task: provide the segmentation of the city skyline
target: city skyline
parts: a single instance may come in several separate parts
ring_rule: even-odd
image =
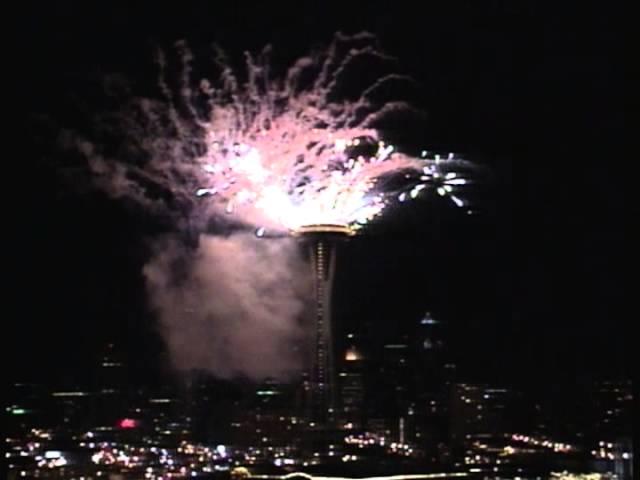
[[[235,387],[235,393],[209,376],[192,376],[188,384],[178,383],[132,389],[126,382],[127,368],[114,345],[107,345],[94,365],[94,382],[54,388],[29,383],[9,387],[7,443],[10,472],[33,472],[34,468],[60,475],[107,475],[120,471],[127,478],[158,478],[168,471],[179,477],[217,478],[235,468],[247,468],[254,474],[271,474],[277,478],[289,472],[304,471],[317,474],[372,475],[427,472],[447,478],[484,475],[548,478],[549,472],[574,471],[617,475],[619,479],[631,478],[632,439],[631,434],[632,381],[595,381],[572,408],[578,413],[567,415],[562,406],[534,399],[513,388],[493,383],[470,383],[458,378],[448,356],[447,337],[440,322],[426,311],[413,335],[387,339],[381,355],[363,353],[367,337],[348,332],[339,344],[336,414],[336,424],[320,432],[306,406],[305,382],[265,382]]]
[[[584,5],[509,5],[505,2],[455,2],[403,8],[375,1],[364,6],[326,5],[293,10],[272,6],[190,4],[176,9],[158,5],[124,7],[66,1],[22,12],[19,44],[19,120],[29,135],[20,156],[22,186],[15,258],[18,313],[8,321],[10,368],[9,385],[32,383],[58,392],[91,386],[105,346],[112,343],[126,366],[125,388],[155,391],[166,385],[185,391],[202,381],[207,399],[216,395],[228,402],[287,398],[296,406],[308,367],[301,359],[310,341],[297,331],[265,354],[269,361],[295,359],[280,375],[248,375],[242,368],[181,370],[151,295],[147,270],[158,239],[173,237],[185,253],[198,252],[207,238],[228,239],[239,228],[232,218],[213,216],[205,222],[154,216],[130,201],[118,201],[92,188],[75,155],[59,146],[69,140],[64,132],[89,130],[90,120],[115,108],[127,89],[148,96],[158,84],[153,58],[157,47],[169,52],[183,38],[198,59],[211,57],[211,43],[222,47],[236,68],[244,55],[272,44],[272,69],[279,74],[294,60],[319,45],[327,45],[336,33],[370,32],[412,83],[399,90],[416,111],[414,119],[391,119],[388,138],[401,149],[459,156],[477,165],[477,179],[469,190],[469,208],[456,208],[449,199],[427,190],[408,207],[394,205],[347,241],[335,246],[337,258],[330,315],[334,319],[335,387],[341,418],[376,426],[376,408],[393,417],[394,427],[371,427],[349,440],[355,449],[365,438],[379,442],[385,428],[399,437],[446,435],[451,442],[468,410],[465,401],[489,410],[507,398],[551,412],[548,425],[560,432],[559,415],[581,424],[585,399],[593,397],[601,409],[632,376],[633,335],[623,301],[624,200],[612,179],[621,172],[621,139],[626,120],[622,95],[622,42],[615,9]],[[372,383],[395,392],[407,371],[397,366],[403,357],[420,376],[433,375],[439,387],[411,380],[411,402],[435,402],[432,418],[422,411],[412,425],[404,397],[388,397],[367,405]],[[313,270],[302,239],[291,237],[297,244],[286,260]],[[248,234],[272,254],[281,239],[259,230]],[[504,448],[525,448],[531,432],[512,430]],[[298,270],[285,279],[292,288],[306,289]],[[261,333],[248,334],[245,355],[251,357]],[[252,397],[266,379],[277,394]],[[119,148],[107,126],[101,132],[108,148]],[[492,459],[491,448],[475,446],[479,456]],[[245,418],[239,431],[247,433],[254,425]],[[210,75],[204,62],[196,67],[198,75]],[[593,422],[604,433],[606,415]],[[190,275],[187,260],[175,270]],[[207,419],[218,428],[229,419]],[[609,454],[606,444],[594,456]],[[206,299],[216,304],[215,290]],[[489,428],[476,418],[477,429]],[[441,427],[415,427],[420,422]],[[365,66],[356,77],[370,74]],[[437,338],[426,337],[432,326]]]

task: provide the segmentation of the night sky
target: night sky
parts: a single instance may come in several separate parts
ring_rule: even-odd
[[[618,12],[586,2],[426,2],[422,11],[396,2],[350,2],[350,9],[325,2],[305,2],[288,11],[274,2],[226,2],[176,2],[170,7],[157,2],[59,2],[27,3],[17,22],[17,91],[28,136],[19,160],[25,176],[19,181],[27,190],[18,203],[23,223],[14,234],[19,248],[16,254],[19,309],[5,319],[11,338],[11,372],[16,380],[43,378],[69,382],[86,375],[105,341],[114,340],[133,366],[133,378],[160,378],[169,365],[154,319],[146,305],[141,267],[148,257],[147,239],[167,228],[99,193],[78,193],[60,180],[56,166],[66,161],[49,139],[56,126],[75,121],[77,98],[100,96],[89,87],[105,73],[118,72],[140,82],[155,76],[151,61],[152,49],[185,37],[197,51],[217,42],[233,56],[272,43],[276,62],[287,63],[315,45],[328,43],[335,31],[376,33],[384,50],[398,58],[402,69],[421,84],[419,103],[428,116],[410,131],[431,151],[455,152],[486,167],[486,182],[475,192],[478,214],[469,217],[435,199],[423,198],[415,208],[395,209],[364,236],[343,247],[340,258],[336,298],[337,316],[351,328],[373,328],[383,339],[429,310],[448,326],[451,355],[465,379],[556,387],[583,379],[630,374],[631,336],[626,329],[631,320],[622,307],[623,218],[624,206],[620,184],[625,175],[619,136],[624,125],[622,90],[622,42],[617,26]]]

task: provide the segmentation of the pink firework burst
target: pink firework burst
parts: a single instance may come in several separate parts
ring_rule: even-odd
[[[241,81],[219,51],[215,61],[220,73],[215,79],[195,79],[193,71],[193,55],[183,42],[178,44],[181,61],[178,88],[168,87],[168,62],[164,54],[158,54],[162,100],[143,99],[135,102],[136,116],[129,114],[127,126],[129,135],[145,154],[145,160],[135,165],[123,158],[93,158],[92,169],[107,179],[106,184],[113,190],[115,183],[128,194],[147,201],[148,184],[158,185],[175,196],[185,198],[204,217],[232,214],[243,224],[254,226],[261,235],[266,229],[284,233],[314,224],[329,224],[343,226],[354,232],[381,214],[390,203],[415,198],[424,190],[434,188],[439,194],[449,196],[458,207],[465,203],[456,192],[466,181],[456,169],[462,160],[451,157],[415,157],[396,150],[376,127],[388,114],[412,108],[404,102],[372,100],[391,83],[408,80],[398,74],[384,74],[375,79],[357,95],[347,98],[336,94],[353,64],[365,58],[389,61],[378,49],[373,35],[362,34],[349,37],[338,35],[326,51],[299,58],[280,78],[272,77],[268,49],[258,56],[246,55],[245,78]],[[386,181],[395,175],[404,179],[400,188]]]

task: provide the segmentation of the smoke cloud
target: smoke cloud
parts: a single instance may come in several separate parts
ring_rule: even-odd
[[[290,239],[259,239],[252,235],[243,233],[226,237],[201,235],[198,247],[195,251],[184,246],[174,237],[165,237],[155,243],[155,253],[144,269],[150,301],[158,315],[161,327],[175,366],[179,371],[205,370],[220,378],[247,378],[257,381],[267,378],[289,379],[306,367],[308,332],[304,325],[305,309],[310,293],[308,266],[295,242]]]

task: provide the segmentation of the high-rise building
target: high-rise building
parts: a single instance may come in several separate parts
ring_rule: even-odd
[[[446,354],[444,332],[444,327],[442,323],[434,318],[430,312],[426,312],[424,316],[417,322],[412,339],[412,345],[415,357],[416,369],[418,370],[417,383],[418,394],[432,394],[441,390],[447,378],[444,366],[446,363]]]
[[[513,432],[513,412],[517,396],[512,390],[505,388],[498,388],[483,384],[476,384],[458,383],[453,386],[452,391],[450,410],[450,426],[451,444],[460,446],[467,439],[477,435],[500,435]]]
[[[452,377],[446,357],[445,341],[442,324],[428,312],[413,324],[408,324],[399,335],[383,344],[376,359],[376,366],[371,373],[375,380],[371,385],[373,404],[370,410],[370,424],[375,418],[378,432],[389,436],[402,443],[411,443],[426,451],[435,451],[439,444],[446,441],[448,426],[449,383]]]
[[[367,421],[368,429],[378,434],[397,441],[401,438],[406,431],[406,418],[413,400],[413,383],[410,345],[407,338],[403,336],[398,340],[384,344],[376,359],[376,363],[371,368],[371,380],[367,382],[371,394],[367,406]]]
[[[341,366],[339,376],[341,424],[347,428],[359,429],[363,426],[364,418],[364,409],[365,393],[364,389],[365,359],[360,349],[357,347],[354,334],[347,334],[347,346]]]
[[[111,343],[107,345],[100,358],[95,377],[94,394],[94,405],[95,421],[98,425],[107,426],[114,426],[126,413],[129,403],[125,395],[126,373],[126,367],[124,362],[115,345]]]
[[[447,422],[448,414],[450,385],[453,375],[454,365],[447,362],[446,345],[443,324],[432,316],[430,312],[426,312],[424,316],[416,323],[414,332],[412,336],[415,367],[416,388],[415,401],[413,407],[415,428],[414,441],[431,454],[432,458],[437,456],[438,445],[446,440],[448,428]]]
[[[41,385],[29,383],[13,383],[7,391],[6,418],[5,428],[8,436],[22,436],[32,428],[37,427],[46,427],[51,426],[51,420],[50,407],[46,389]]]
[[[594,440],[614,439],[631,436],[631,414],[633,401],[632,396],[632,385],[630,380],[607,380],[594,382],[590,397],[592,401],[591,410],[591,427]]]
[[[191,420],[191,433],[194,439],[205,442],[225,443],[230,436],[229,419],[228,412],[232,409],[233,399],[230,395],[231,385],[223,381],[215,379],[205,372],[191,372],[188,386],[185,392],[185,403],[187,415]],[[221,394],[224,391],[226,395]]]
[[[295,395],[295,387],[269,379],[259,385],[237,405],[234,411],[232,423],[232,437],[231,442],[235,445],[247,447],[260,447],[264,446],[275,447],[295,446],[300,442],[297,433],[301,424],[292,407]]]

